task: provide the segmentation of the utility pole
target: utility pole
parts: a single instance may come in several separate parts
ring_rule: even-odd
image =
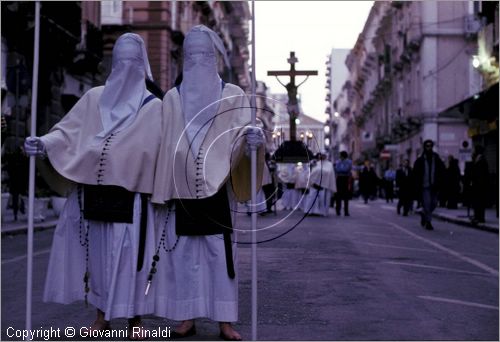
[[[290,118],[290,141],[296,141],[296,125],[295,121],[299,114],[299,110],[297,96],[297,91],[298,87],[306,81],[309,76],[317,75],[318,74],[317,70],[295,70],[295,63],[299,62],[295,56],[295,52],[291,51],[290,56],[287,61],[290,65],[290,70],[284,71],[268,71],[267,74],[269,76],[276,76],[277,80],[281,84],[287,89],[288,97],[288,105],[287,107]],[[290,76],[290,82],[286,85],[281,82],[278,78],[278,76]],[[295,80],[295,76],[307,76],[306,79],[297,85],[296,86]]]

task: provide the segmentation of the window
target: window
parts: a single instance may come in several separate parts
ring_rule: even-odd
[[[122,1],[116,0],[110,1],[101,1],[101,24],[106,25],[122,25],[123,20],[122,17],[123,5]]]

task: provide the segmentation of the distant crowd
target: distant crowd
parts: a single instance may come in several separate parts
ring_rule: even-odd
[[[309,163],[277,164],[267,156],[268,175],[260,198],[262,205],[257,210],[263,215],[273,212],[273,208],[280,210],[299,210],[312,215],[328,216],[328,207],[334,207],[337,215],[349,216],[349,200],[353,198],[361,198],[366,204],[380,197],[390,204],[397,200],[396,210],[398,215],[407,216],[418,208],[422,214],[422,226],[433,230],[430,215],[437,205],[448,209],[458,209],[460,205],[470,209],[470,219],[477,224],[485,221],[484,209],[489,206],[489,176],[488,165],[484,156],[484,149],[480,146],[476,146],[471,161],[465,163],[464,172],[460,170],[458,159],[451,155],[444,161],[437,153],[433,152],[434,143],[428,139],[423,146],[424,152],[413,164],[406,158],[396,169],[390,164],[379,174],[370,159],[356,165],[349,159],[346,151],[340,152],[340,158],[333,163],[326,160],[326,152],[320,153]]]

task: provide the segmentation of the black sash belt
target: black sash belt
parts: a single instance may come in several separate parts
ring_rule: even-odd
[[[226,258],[226,263],[228,276],[232,279],[235,277],[234,265],[232,255],[232,243],[231,239],[232,229],[232,223],[226,187],[223,186],[216,194],[208,198],[196,199],[179,199],[175,200],[176,216],[176,231],[177,235],[194,236],[222,234],[224,239],[224,243]]]
[[[223,234],[225,250],[227,271],[229,278],[234,279],[235,277],[235,273],[233,260],[232,253],[232,248],[231,233],[227,232]]]
[[[118,186],[98,185],[83,185],[84,195],[84,202],[83,215],[86,220],[91,220],[115,223],[133,223],[133,212],[135,193]],[[141,210],[137,270],[139,272],[142,268],[144,259],[147,225],[147,194],[141,194]]]
[[[148,199],[146,194],[141,194],[141,214],[140,229],[139,244],[138,255],[137,268],[137,272],[140,272],[143,266],[144,261],[145,247],[146,240],[147,224],[147,216],[148,211],[147,204]]]
[[[316,190],[320,191],[324,188],[322,187],[321,186],[314,183],[312,186],[315,190]]]

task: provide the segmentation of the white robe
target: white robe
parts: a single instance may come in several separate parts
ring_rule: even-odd
[[[153,283],[156,295],[155,304],[155,315],[179,321],[203,317],[220,322],[234,322],[238,320],[238,285],[236,229],[233,230],[232,238],[233,242],[233,258],[236,275],[234,279],[230,279],[227,273],[225,248],[222,235],[194,236],[177,236],[175,232],[175,209],[171,209],[166,228],[167,233],[166,248],[171,248],[178,238],[177,245],[173,251],[167,252],[160,250],[160,257]],[[158,234],[161,235],[164,228],[168,209],[165,205],[157,209]],[[234,194],[228,188],[228,195],[232,216],[233,228],[236,228],[235,222],[236,202]]]
[[[330,199],[332,194],[330,190],[326,189],[318,190],[310,187],[308,194],[304,198],[303,203],[304,201],[303,208],[304,212],[309,214],[313,214],[323,216],[328,216],[329,211]]]
[[[326,160],[324,160],[317,163],[317,164],[311,171],[310,181],[311,185],[309,192],[305,199],[304,207],[304,211],[313,214],[323,216],[328,216],[331,196],[336,190],[335,174],[332,163]],[[314,184],[321,185],[322,189],[321,190],[315,189],[312,185]]]
[[[144,296],[147,278],[155,248],[154,224],[152,220],[153,212],[150,204],[148,204],[148,223],[143,267],[140,272],[136,272],[140,226],[140,194],[135,194],[133,223],[108,223],[82,220],[84,225],[80,235],[80,213],[76,188],[69,196],[59,218],[54,235],[43,297],[44,301],[65,304],[84,299],[84,286],[83,277],[85,272],[86,258],[86,248],[80,244],[80,240],[84,242],[87,222],[89,227],[89,271],[90,275],[89,284],[90,290],[88,297],[88,302],[103,311],[107,320],[119,317],[131,318],[137,315],[142,315],[152,313],[154,309],[154,295]]]
[[[210,122],[210,126],[197,153],[193,156],[189,138],[185,133],[186,126],[179,93],[175,88],[167,92],[163,100],[165,134],[159,151],[152,202],[162,204],[177,198],[185,199],[204,198],[214,195],[219,189],[226,188],[234,223],[234,214],[237,209],[237,200],[243,202],[250,198],[250,159],[245,154],[245,126],[249,123],[251,118],[248,101],[244,92],[237,85],[225,84],[216,116]],[[236,264],[236,245],[232,244],[236,278],[230,279],[227,273],[225,249],[222,235],[210,235],[208,236],[180,236],[173,252],[161,251],[156,275],[153,280],[155,291],[155,315],[175,320],[183,320],[205,317],[216,321],[233,322],[238,319],[238,274]],[[177,239],[175,232],[175,211],[168,218],[166,248],[172,247]],[[257,192],[260,187],[264,162],[264,145],[257,150]],[[157,212],[158,232],[160,240],[168,210],[166,206],[159,206]],[[236,237],[235,230],[232,235],[233,242]]]
[[[295,169],[295,164],[288,164],[281,167],[278,174],[279,179],[283,182],[283,193],[281,199],[281,204],[284,210],[292,210],[296,207],[298,198],[296,189],[287,189],[287,183],[295,183],[295,179],[296,175],[294,171]]]
[[[295,171],[296,175],[294,199],[294,204],[295,202],[297,208],[305,212],[305,208],[307,195],[305,192],[309,187],[309,181],[310,173],[308,164],[304,165],[306,166],[301,166],[297,167]]]
[[[256,194],[256,203],[252,207],[251,200],[245,202],[245,206],[247,213],[254,213],[252,212],[260,213],[264,212],[267,210],[266,199],[264,192],[261,188]]]
[[[153,99],[144,105],[130,124],[113,133],[113,137],[105,140],[94,137],[103,130],[98,103],[104,87],[96,87],[87,92],[63,119],[41,138],[46,145],[49,160],[53,167],[45,167],[51,170],[52,182],[55,186],[64,182],[64,191],[69,184],[73,186],[59,219],[54,235],[43,300],[66,304],[85,298],[83,279],[86,261],[86,248],[80,245],[80,212],[75,183],[113,185],[120,186],[135,193],[133,223],[112,223],[89,221],[89,269],[90,275],[88,301],[104,312],[106,320],[118,317],[132,317],[153,312],[154,306],[153,299],[144,297],[147,278],[155,247],[153,213],[149,208],[144,263],[141,273],[136,271],[140,229],[140,193],[152,193],[154,173],[162,132],[161,100]],[[103,170],[100,180],[98,174]]]

